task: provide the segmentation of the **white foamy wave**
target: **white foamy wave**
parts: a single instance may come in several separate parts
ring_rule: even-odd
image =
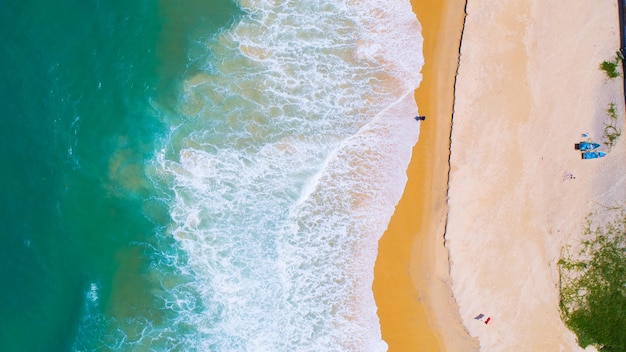
[[[93,283],[91,283],[90,286],[90,288],[86,295],[88,300],[95,303],[96,302],[97,302],[99,297],[98,292],[98,288],[97,284]]]
[[[387,348],[380,338],[376,308],[371,289],[378,240],[386,228],[396,203],[402,193],[406,179],[404,175],[411,151],[411,147],[416,141],[418,125],[406,117],[416,110],[412,95],[408,93],[405,97],[382,112],[370,123],[344,142],[331,156],[306,199],[293,208],[280,240],[281,280],[289,299],[299,300],[297,310],[301,312],[318,312],[310,319],[291,318],[290,325],[293,346],[300,346],[301,341],[297,340],[303,332],[314,332],[315,326],[326,325],[331,329],[326,332],[333,339],[321,350],[347,350],[379,351]],[[314,351],[314,346],[306,346]]]
[[[289,1],[249,0],[239,2],[246,15],[241,21],[206,45],[213,58],[204,69],[186,80],[180,101],[183,118],[177,117],[171,135],[154,160],[154,180],[168,189],[171,223],[168,234],[176,240],[179,258],[168,260],[185,279],[161,280],[165,294],[161,308],[173,313],[172,321],[150,332],[152,344],[160,335],[173,339],[172,328],[183,330],[175,346],[216,351],[383,351],[387,346],[381,339],[371,287],[378,238],[382,235],[406,181],[405,171],[419,131],[412,94],[420,79],[419,70],[422,64],[420,28],[406,0],[355,3],[351,1]]]
[[[422,78],[417,68],[422,66],[424,62],[421,50],[423,39],[421,35],[421,27],[413,12],[409,1],[370,0],[363,3],[357,2],[355,9],[365,28],[361,39],[364,43],[359,44],[359,53],[364,56],[388,65],[386,71],[391,73],[406,84],[403,88],[413,90]],[[419,52],[414,51],[415,47],[419,47]]]

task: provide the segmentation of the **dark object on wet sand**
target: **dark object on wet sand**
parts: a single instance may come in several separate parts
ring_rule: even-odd
[[[415,120],[420,121],[420,120],[423,121],[426,119],[426,116],[417,116],[416,115]]]

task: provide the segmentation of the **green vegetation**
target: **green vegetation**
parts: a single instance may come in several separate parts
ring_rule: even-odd
[[[619,53],[616,53],[616,55],[613,61],[603,61],[599,66],[600,69],[605,72],[608,78],[611,79],[615,78],[620,76],[620,73],[617,68],[621,60]]]
[[[621,134],[621,130],[617,126],[617,114],[615,108],[615,103],[610,103],[606,111],[609,118],[609,123],[605,125],[604,131],[603,133],[604,143],[607,147],[612,148],[615,144],[618,138]]]
[[[594,345],[599,351],[612,352],[626,351],[626,214],[622,209],[619,215],[603,226],[595,226],[588,216],[580,251],[573,256],[566,253],[558,262],[560,277],[560,306],[562,317],[567,326],[576,333],[580,346]]]

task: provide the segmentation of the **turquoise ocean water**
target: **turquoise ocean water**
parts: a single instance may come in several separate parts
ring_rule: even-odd
[[[296,0],[292,1],[246,0],[131,1],[69,0],[58,4],[40,0],[0,1],[0,108],[2,112],[0,196],[0,351],[383,351],[387,346],[381,339],[371,287],[376,247],[402,191],[411,148],[419,133],[412,93],[419,82],[422,62],[420,29],[407,1]]]

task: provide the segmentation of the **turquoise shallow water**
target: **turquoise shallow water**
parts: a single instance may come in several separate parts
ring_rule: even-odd
[[[421,62],[419,28],[407,2],[379,2],[356,8],[342,1],[296,1],[279,4],[269,1],[106,1],[66,1],[61,4],[32,0],[0,2],[0,97],[2,106],[0,228],[0,351],[198,350],[205,351],[383,350],[370,285],[377,243],[404,185],[404,169],[420,126],[412,119],[416,107],[409,98],[418,82]]]

